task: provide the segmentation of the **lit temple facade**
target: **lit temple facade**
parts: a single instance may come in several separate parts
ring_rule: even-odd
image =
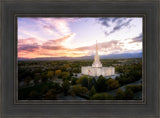
[[[81,67],[81,73],[85,75],[94,76],[101,76],[99,75],[106,76],[110,76],[115,74],[115,67],[102,67],[102,65],[99,58],[98,52],[97,41],[96,43],[96,53],[94,58],[94,62],[93,62],[92,66],[85,66]]]

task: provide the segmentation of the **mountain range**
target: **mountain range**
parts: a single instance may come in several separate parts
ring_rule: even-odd
[[[94,55],[90,56],[86,56],[80,57],[50,57],[36,58],[29,59],[27,58],[18,58],[19,62],[21,60],[81,60],[90,59],[94,59]],[[100,55],[100,59],[115,59],[130,58],[142,58],[142,52],[138,53],[128,53],[114,54],[104,55]]]

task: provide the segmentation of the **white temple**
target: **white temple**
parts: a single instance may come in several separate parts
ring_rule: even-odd
[[[102,65],[99,58],[98,52],[97,41],[96,43],[96,53],[94,58],[94,62],[93,62],[92,66],[85,66],[81,67],[81,73],[85,75],[94,76],[101,76],[99,75],[106,76],[110,76],[115,74],[115,67],[102,67]]]

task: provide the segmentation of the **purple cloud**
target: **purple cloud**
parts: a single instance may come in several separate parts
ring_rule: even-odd
[[[47,46],[43,45],[43,46],[40,47],[44,49],[55,50],[62,50],[67,49],[62,46]]]
[[[130,22],[133,20],[131,18],[127,19],[129,18],[99,18],[99,22],[104,26],[108,28],[108,27],[112,27],[111,24],[116,24],[116,26],[114,26],[112,30],[108,32],[106,31],[104,31],[105,35],[109,35],[117,31],[118,31],[124,27],[130,25]]]
[[[141,42],[142,42],[142,39],[143,37],[141,32],[137,37],[132,38],[132,41],[129,43]]]
[[[18,51],[26,51],[31,52],[37,49],[39,49],[39,45],[37,44],[24,44],[19,46],[18,47]]]

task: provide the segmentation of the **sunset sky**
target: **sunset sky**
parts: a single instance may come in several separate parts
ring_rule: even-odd
[[[18,58],[28,58],[51,57],[77,57],[95,55],[95,44],[97,39],[99,54],[100,55],[116,54],[123,53],[129,53],[142,52],[142,18],[138,17],[133,17],[129,18],[125,17],[111,17],[95,18],[91,17],[85,18],[81,17],[81,18],[75,17],[77,18],[71,18],[41,17],[37,17],[32,18],[22,17],[18,17]]]

